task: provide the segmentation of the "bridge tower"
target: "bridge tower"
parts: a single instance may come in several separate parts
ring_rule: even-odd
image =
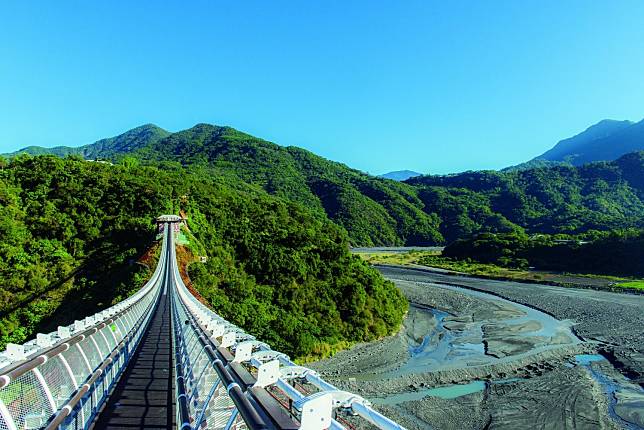
[[[164,226],[167,224],[173,224],[175,235],[178,231],[183,223],[185,226],[186,219],[176,215],[171,214],[169,215],[162,215],[156,218],[155,220],[157,227],[157,232],[159,233],[163,232]]]

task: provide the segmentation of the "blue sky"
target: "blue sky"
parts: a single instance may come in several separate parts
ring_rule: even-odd
[[[500,168],[532,158],[567,137],[604,118],[641,120],[644,116],[644,1],[354,1],[229,1],[167,2],[3,1],[0,10],[0,153],[31,145],[81,145],[150,122],[174,132],[202,122],[231,126],[283,145],[296,145],[373,174],[405,168],[428,173],[445,173],[471,169]]]

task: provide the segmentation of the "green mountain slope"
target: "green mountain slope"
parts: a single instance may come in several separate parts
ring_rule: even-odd
[[[113,165],[47,156],[35,157],[22,156],[7,162],[0,159],[0,335],[0,350],[8,342],[22,342],[39,331],[43,332],[93,313],[130,294],[142,283],[146,270],[133,263],[155,236],[153,218],[162,213],[186,212],[193,233],[210,257],[206,265],[194,264],[190,266],[193,283],[218,312],[260,338],[296,357],[324,354],[349,342],[372,340],[397,331],[406,308],[406,301],[397,289],[359,259],[349,253],[346,233],[324,217],[316,217],[298,205],[273,197],[258,189],[237,184],[232,188],[222,177],[216,180],[171,167],[136,166],[129,163]]]
[[[571,233],[595,229],[608,229],[644,226],[644,151],[626,155],[613,162],[599,162],[578,167],[560,166],[509,172],[484,171],[480,172],[467,172],[456,175],[413,178],[407,182],[417,187],[427,209],[436,211],[443,221],[441,232],[449,240],[465,237],[481,232],[510,232],[524,229],[529,232],[556,233]]]
[[[639,158],[636,154],[612,163],[601,163],[577,167],[559,166],[504,173],[492,172],[474,172],[457,175],[413,178],[403,183],[373,177],[295,147],[285,148],[226,127],[216,127],[203,124],[170,136],[135,152],[140,158],[156,161],[174,160],[184,165],[201,166],[221,175],[232,175],[246,182],[259,185],[269,192],[301,203],[315,210],[323,209],[330,218],[347,229],[353,243],[362,245],[403,243],[419,245],[449,241],[481,232],[505,232],[525,230],[529,232],[574,232],[579,230],[633,227],[641,226],[644,204],[642,189],[638,188],[637,179],[644,175],[644,167],[636,162],[626,167],[625,160]]]
[[[251,185],[274,195],[299,203],[322,219],[326,216],[347,230],[352,245],[423,245],[444,243],[483,232],[520,232],[571,233],[593,229],[640,227],[644,218],[644,198],[641,184],[644,173],[640,154],[630,154],[615,161],[578,166],[537,163],[535,168],[500,172],[486,171],[443,176],[422,176],[400,182],[371,176],[342,164],[330,161],[297,147],[283,147],[227,127],[199,124],[192,128],[171,134],[155,128],[145,134],[141,131],[154,126],[144,126],[114,138],[91,145],[82,154],[88,158],[102,158],[117,161],[127,156],[138,159],[144,164],[186,168],[205,177],[217,178],[235,186]],[[593,137],[603,136],[599,130]]]
[[[322,216],[325,214],[348,231],[353,245],[401,245],[406,243],[423,244],[441,243],[443,239],[438,230],[438,218],[432,214],[425,213],[413,187],[393,181],[382,180],[315,155],[300,148],[279,146],[228,127],[199,124],[192,128],[171,134],[155,126],[149,125],[139,127],[114,138],[106,139],[83,147],[52,151],[54,155],[78,154],[87,159],[103,159],[117,161],[127,155],[149,163],[164,163],[173,162],[208,175],[222,177],[256,185],[272,194],[298,202]],[[27,152],[40,154],[47,150],[39,148]]]
[[[437,243],[443,240],[438,230],[438,218],[434,215],[423,212],[422,205],[414,188],[408,185],[376,178],[296,147],[283,147],[243,133],[229,127],[219,127],[200,123],[193,128],[176,133],[135,151],[130,154],[149,162],[176,161],[182,165],[206,170],[210,174],[236,178],[242,181],[260,186],[269,193],[295,201],[321,214],[325,213],[333,220],[347,229],[353,244],[367,245],[397,245],[406,243],[427,244]]]
[[[31,146],[23,148],[11,154],[5,154],[10,158],[19,154],[40,155],[45,155],[49,154],[64,157],[70,155],[79,155],[86,159],[109,159],[130,152],[168,136],[170,133],[153,124],[147,124],[135,128],[115,137],[103,139],[91,144],[75,147],[60,146],[51,148],[47,148],[36,146]]]

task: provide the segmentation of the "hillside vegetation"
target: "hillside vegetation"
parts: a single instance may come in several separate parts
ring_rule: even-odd
[[[194,236],[204,245],[209,257],[207,265],[191,265],[191,274],[196,287],[218,312],[262,339],[297,357],[326,354],[335,346],[380,337],[398,330],[407,304],[396,288],[358,258],[350,255],[346,233],[323,216],[315,216],[297,204],[272,197],[259,189],[238,184],[231,186],[222,178],[204,178],[173,165],[141,166],[129,159],[115,165],[49,156],[30,157],[20,156],[9,162],[0,159],[0,237],[0,349],[8,342],[23,342],[37,331],[53,330],[56,326],[93,313],[132,293],[150,271],[132,263],[150,244],[155,235],[153,220],[158,214],[187,212]]]
[[[140,266],[131,264],[149,245],[152,237],[151,215],[171,210],[172,194],[154,181],[154,177],[135,175],[120,167],[109,168],[102,164],[45,156],[34,158],[18,158],[0,169],[0,310],[0,350],[8,342],[24,342],[37,331],[55,330],[58,324],[69,323],[100,310],[130,294],[140,284],[147,272]]]
[[[510,172],[496,172],[492,171],[470,172],[454,175],[413,178],[407,182],[417,188],[420,197],[426,205],[424,210],[437,213],[441,220],[441,232],[448,241],[471,236],[482,232],[515,233],[577,233],[595,229],[600,230],[644,227],[644,151],[627,155],[613,162],[603,162],[590,164],[579,167],[561,166]]]
[[[485,171],[443,176],[420,176],[401,182],[371,176],[295,147],[283,147],[227,127],[199,124],[190,129],[170,134],[152,125],[144,126],[109,140],[109,144],[95,144],[79,149],[85,154],[91,154],[91,158],[105,158],[115,161],[124,159],[150,165],[181,166],[200,175],[223,181],[234,187],[243,188],[248,184],[272,194],[301,204],[320,219],[329,218],[348,232],[350,244],[355,246],[444,244],[480,233],[577,233],[593,229],[644,228],[644,157],[641,152],[629,154],[613,162],[602,162],[575,167],[569,165],[551,166],[536,163],[533,169],[505,172]]]
[[[459,240],[446,247],[443,252],[443,256],[460,260],[471,260],[503,266],[526,269],[532,267],[538,270],[620,276],[644,276],[644,230],[618,230],[607,232],[592,231],[578,236],[552,235],[538,235],[531,237],[520,234],[482,234],[470,239]]]

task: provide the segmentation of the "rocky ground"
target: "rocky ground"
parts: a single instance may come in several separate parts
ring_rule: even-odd
[[[359,345],[332,358],[312,365],[337,386],[371,398],[385,398],[376,407],[410,429],[441,428],[475,429],[492,428],[516,429],[533,428],[638,428],[643,424],[644,397],[637,385],[616,394],[606,394],[606,388],[592,375],[595,369],[615,378],[626,381],[608,361],[585,366],[575,364],[574,355],[600,351],[611,357],[622,372],[642,382],[642,341],[644,297],[587,290],[572,290],[558,287],[485,280],[425,272],[411,269],[386,267],[380,269],[385,276],[395,281],[413,305],[404,327],[397,335],[378,342]],[[433,308],[448,312],[440,323],[450,336],[457,334],[451,347],[458,349],[460,342],[477,342],[472,327],[480,327],[479,342],[485,343],[485,355],[447,355],[444,359],[421,361],[424,366],[411,366],[410,349],[420,342],[424,333],[432,333],[439,323],[423,314],[423,308]],[[430,387],[469,383],[473,381],[487,381],[483,390],[453,398],[442,398],[427,394],[397,402],[400,393],[422,393]],[[464,292],[441,284],[458,285],[490,293],[541,310],[557,318],[529,318],[524,308],[486,294]],[[611,397],[620,400],[610,408]],[[437,337],[430,340],[439,343],[444,339]],[[574,323],[575,337],[569,328]]]
[[[644,386],[644,296],[582,289],[565,288],[554,286],[513,282],[486,280],[461,276],[453,276],[410,269],[391,267],[380,267],[381,272],[387,277],[414,281],[446,283],[467,287],[501,296],[515,302],[527,305],[548,313],[561,320],[571,320],[575,322],[574,330],[583,340],[598,342],[597,347],[609,355],[614,356],[613,362],[627,377]]]

